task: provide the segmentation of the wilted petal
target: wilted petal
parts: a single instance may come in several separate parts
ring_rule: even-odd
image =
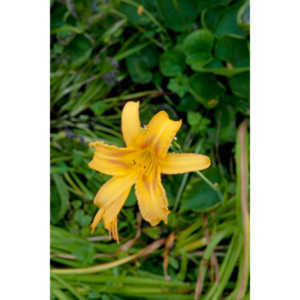
[[[118,240],[117,227],[117,216],[120,210],[128,197],[131,188],[135,181],[135,178],[132,176],[115,176],[106,182],[100,189],[96,195],[94,202],[100,209],[96,215],[93,222],[91,226],[93,232],[98,224],[103,218],[105,227],[107,229],[112,233],[114,238]]]
[[[127,146],[129,147],[133,144],[134,140],[139,134],[141,132],[141,128],[139,116],[139,102],[133,102],[131,101],[126,103],[123,109],[122,114],[122,129],[123,137]]]
[[[162,173],[167,174],[176,174],[194,171],[198,171],[203,170],[209,167],[211,163],[210,159],[209,157],[205,155],[188,153],[184,154],[172,153],[168,153],[166,157],[162,160],[160,161],[160,165],[162,169]]]

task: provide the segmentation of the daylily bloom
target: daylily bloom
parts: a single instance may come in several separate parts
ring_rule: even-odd
[[[122,131],[124,140],[126,144],[126,148],[121,148],[100,142],[93,142],[88,145],[94,147],[94,155],[89,167],[105,174],[114,176],[104,184],[97,193],[94,199],[94,203],[99,209],[91,225],[92,233],[103,218],[104,225],[112,237],[119,242],[117,223],[117,216],[128,196],[133,185],[135,184],[135,192],[140,210],[143,218],[153,226],[158,224],[162,220],[167,224],[168,216],[169,212],[168,207],[168,202],[164,188],[161,181],[161,174],[178,174],[193,171],[197,171],[205,169],[210,166],[210,158],[204,155],[199,154],[187,153],[182,154],[176,153],[168,153],[168,149],[183,121],[174,121],[169,119],[168,114],[164,111],[158,112],[151,120],[145,129],[141,128],[139,116],[139,102],[133,102],[131,101],[126,103],[122,112]]]

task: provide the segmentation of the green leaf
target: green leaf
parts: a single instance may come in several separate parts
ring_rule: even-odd
[[[159,60],[159,56],[157,48],[153,46],[150,46],[143,48],[144,49],[139,52],[139,55],[149,68],[152,69],[158,64]]]
[[[65,5],[55,2],[55,3],[51,9],[51,30],[58,28],[64,25],[65,23],[65,22],[64,18],[67,12],[67,9]]]
[[[188,77],[187,77],[184,75],[180,75],[175,78],[170,79],[167,88],[168,86],[168,89],[179,95],[181,97],[183,97],[186,93],[188,91],[189,81]]]
[[[131,78],[134,82],[139,83],[145,84],[151,82],[152,77],[152,73],[146,63],[137,55],[132,55],[134,56],[127,57],[126,60],[126,66]]]
[[[188,111],[187,115],[187,119],[188,123],[191,127],[192,132],[195,133],[201,132],[205,132],[208,126],[211,122],[209,119],[203,117],[199,112],[189,111]]]
[[[228,64],[228,65],[226,68],[220,60],[214,59],[202,68],[198,70],[202,73],[211,73],[217,75],[225,76],[228,77],[244,72],[249,71],[249,67],[239,68],[233,68],[233,66]]]
[[[246,30],[249,30],[250,28],[250,5],[249,0],[245,2],[244,5],[242,5],[238,12],[237,17],[237,22],[239,26]]]
[[[50,170],[50,174],[58,173],[59,174],[63,174],[67,172],[69,168],[68,167],[64,162],[60,162],[56,164],[52,166],[51,166]]]
[[[202,68],[200,71],[203,73],[212,73],[212,74],[224,76],[229,77],[248,71],[249,71],[249,67],[245,67],[233,68],[234,67],[230,64],[227,64],[227,67],[223,66],[222,62],[219,60],[213,60]]]
[[[55,185],[51,185],[50,205],[51,213],[51,223],[54,224],[58,223],[64,216],[68,209],[69,203],[69,193],[66,184],[61,176],[57,174],[54,174],[50,177],[52,177],[54,184]]]
[[[82,204],[82,201],[80,200],[76,200],[72,201],[72,206],[76,209],[80,208]]]
[[[215,32],[217,25],[221,18],[224,14],[224,8],[222,7],[215,7],[213,8],[204,10],[201,17],[204,28],[206,28],[211,31],[214,32]]]
[[[250,72],[244,72],[246,73],[239,74],[230,78],[229,79],[229,85],[234,95],[244,98],[249,98],[250,96]]]
[[[238,26],[237,19],[237,14],[241,5],[241,1],[235,5],[228,7],[224,9],[224,7],[217,7],[209,9],[203,11],[202,15],[202,19],[204,27],[212,31],[218,36],[229,35],[239,37],[245,37],[247,34],[247,32]]]
[[[158,53],[156,48],[151,46],[145,48],[141,51],[137,53],[126,58],[126,66],[131,78],[134,82],[139,83],[145,84],[150,82],[152,79],[152,74],[151,69],[153,69],[158,63]]]
[[[93,111],[95,116],[99,116],[103,114],[109,107],[108,105],[100,101],[98,102],[97,102],[91,105],[91,107],[90,107],[92,111]]]
[[[246,34],[246,33],[243,29],[238,26],[237,21],[237,14],[240,7],[240,3],[236,5],[231,7],[226,10],[224,10],[224,14],[220,19],[217,26],[215,31],[216,35],[226,35],[226,34],[230,35],[239,36],[238,37],[247,35]]]
[[[143,13],[139,15],[138,12],[137,7],[126,3],[121,2],[119,7],[118,10],[126,16],[132,23],[141,25],[145,25],[152,21],[150,19],[145,13]],[[136,3],[139,3],[143,1],[137,1],[135,0]]]
[[[143,229],[143,233],[151,238],[156,240],[159,239],[160,235],[161,235],[161,231],[159,227],[144,227]]]
[[[94,246],[89,244],[89,245],[82,246],[73,251],[72,254],[77,257],[80,262],[81,262],[83,266],[87,266],[94,262],[94,256],[96,252]]]
[[[192,95],[188,94],[181,99],[179,105],[177,106],[177,110],[183,112],[187,112],[195,109],[199,107],[200,104],[199,103]]]
[[[85,227],[91,224],[92,218],[91,216],[85,215],[84,211],[82,210],[77,210],[74,215],[74,218],[76,222],[78,222],[81,227]]]
[[[184,41],[184,52],[187,57],[185,62],[190,65],[193,70],[197,71],[200,69],[212,59],[212,54],[211,54],[213,46],[214,38],[213,34],[209,31],[205,29],[200,29],[188,35]]]
[[[205,212],[209,210],[214,208],[221,203],[220,199],[212,188],[199,177],[188,184],[183,194],[182,199],[182,204],[180,208],[180,212],[191,210],[195,212]]]
[[[163,19],[166,26],[167,27],[175,31],[180,32],[187,30],[191,28],[198,14],[197,7],[198,0],[160,0],[156,2]]]
[[[206,74],[196,74],[191,77],[189,81],[191,94],[200,102],[208,108],[212,107],[211,106],[212,100],[216,100],[216,101],[224,94],[226,89],[225,88],[221,83],[217,81],[216,77],[214,75]]]
[[[124,206],[126,207],[130,207],[134,206],[137,202],[137,199],[135,193],[134,188],[132,188],[126,201]]]
[[[82,35],[77,35],[68,45],[65,50],[65,52],[69,54],[72,62],[75,66],[79,65],[86,61],[90,56],[92,51],[92,45],[89,39]]]
[[[234,142],[236,137],[236,112],[233,106],[227,104],[225,105],[221,105],[217,112],[216,110],[215,118],[218,125],[219,131],[219,143]]]
[[[201,118],[201,114],[196,112],[190,111],[187,114],[187,120],[189,125],[192,126],[196,125],[200,122]]]
[[[222,96],[221,102],[225,104],[226,105],[234,107],[236,110],[248,115],[249,113],[250,106],[249,99],[245,98],[238,97],[234,95],[227,95],[223,97]]]
[[[165,76],[175,76],[180,74],[184,71],[185,65],[185,57],[183,53],[177,50],[168,50],[161,55],[160,60],[160,65],[159,63],[161,73]]]
[[[238,68],[249,67],[249,63],[250,61],[248,43],[247,41],[243,39],[239,39],[227,36],[226,36],[219,38],[216,44],[215,53],[216,57],[227,62],[230,62],[234,68]]]
[[[220,5],[224,5],[224,6],[229,4],[232,0],[200,0],[198,4],[198,9],[200,10],[214,7]]]

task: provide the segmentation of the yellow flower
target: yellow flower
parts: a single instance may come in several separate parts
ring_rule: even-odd
[[[168,153],[168,149],[172,141],[180,127],[182,122],[170,120],[167,113],[163,111],[158,112],[151,120],[144,131],[141,127],[139,116],[139,102],[127,102],[122,112],[122,131],[126,146],[125,148],[119,148],[115,146],[108,145],[102,142],[93,142],[88,145],[94,147],[94,155],[89,167],[105,174],[114,176],[104,184],[97,193],[94,199],[94,203],[99,209],[92,223],[92,233],[103,218],[105,228],[109,231],[113,238],[119,242],[117,226],[117,216],[125,202],[130,192],[132,186],[135,184],[135,192],[138,202],[139,208],[144,219],[154,226],[162,220],[167,223],[169,211],[166,193],[161,182],[161,174],[176,174],[207,169],[210,165],[210,158],[204,155],[188,153],[184,154],[172,153]]]

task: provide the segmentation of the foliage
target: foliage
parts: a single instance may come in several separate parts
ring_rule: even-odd
[[[195,287],[201,283],[201,299],[249,299],[248,279],[249,267],[247,216],[241,188],[248,165],[240,168],[248,154],[247,134],[240,125],[249,115],[249,2],[233,0],[112,0],[53,0],[51,6],[51,214],[51,299],[194,299]],[[88,146],[89,141],[102,140],[108,144],[123,145],[120,129],[121,110],[126,100],[139,100],[141,104],[141,119],[145,124],[159,110],[166,110],[172,119],[183,119],[183,125],[171,147],[174,152],[194,152],[210,155],[213,166],[205,172],[163,177],[163,183],[167,193],[171,212],[167,225],[161,224],[153,228],[143,221],[140,225],[135,195],[132,191],[119,216],[120,245],[108,240],[107,233],[102,224],[97,227],[95,234],[91,237],[89,225],[97,209],[93,204],[93,197],[109,176],[98,173],[87,167],[93,152]],[[174,246],[170,247],[171,234],[175,234]],[[65,273],[56,272],[68,268]]]

